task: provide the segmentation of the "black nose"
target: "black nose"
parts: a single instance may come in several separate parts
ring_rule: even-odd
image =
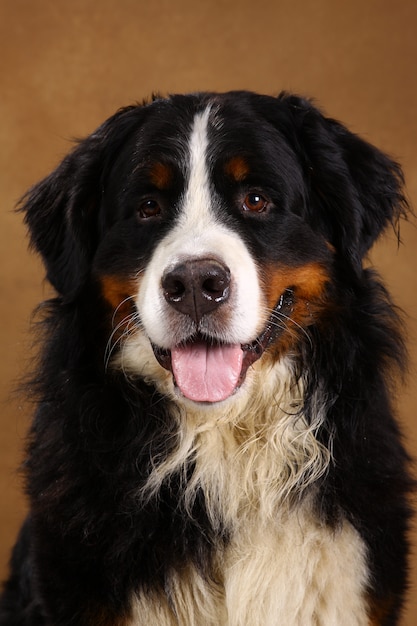
[[[216,259],[207,258],[205,259],[195,259],[179,264],[164,274],[162,281],[164,296],[168,303],[182,313],[188,315],[198,324],[203,316],[213,311],[228,299],[230,290],[230,270]]]

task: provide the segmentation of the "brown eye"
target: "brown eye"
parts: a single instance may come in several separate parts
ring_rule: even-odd
[[[140,217],[145,219],[155,217],[161,214],[161,208],[159,204],[156,200],[152,199],[147,199],[141,203],[138,210]]]
[[[261,194],[254,192],[247,194],[244,200],[242,209],[245,211],[260,213],[264,211],[267,207],[268,202]]]

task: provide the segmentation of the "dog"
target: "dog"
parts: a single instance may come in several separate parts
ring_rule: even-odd
[[[119,110],[87,138],[78,143],[51,174],[27,193],[21,205],[34,249],[41,255],[56,296],[41,307],[43,347],[28,391],[38,404],[29,435],[24,468],[30,511],[15,546],[1,602],[0,624],[11,626],[174,626],[386,626],[398,623],[406,589],[411,480],[409,462],[392,409],[393,387],[406,362],[401,318],[376,272],[364,261],[378,235],[408,213],[400,166],[335,120],[326,117],[311,100],[283,92],[278,97],[239,92],[162,96]]]

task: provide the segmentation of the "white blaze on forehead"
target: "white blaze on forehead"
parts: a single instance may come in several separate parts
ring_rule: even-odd
[[[210,106],[205,111],[196,115],[189,141],[189,157],[187,182],[181,205],[178,224],[168,238],[168,242],[172,239],[176,257],[182,258],[188,256],[202,256],[206,254],[216,254],[213,241],[213,230],[216,229],[216,234],[218,238],[225,229],[215,216],[213,209],[217,202],[210,181],[208,163],[208,125],[210,113]]]
[[[211,200],[209,174],[207,166],[208,134],[208,124],[210,109],[209,107],[202,113],[197,115],[194,121],[194,126],[191,134],[189,146],[189,174],[187,187],[184,199],[184,210],[182,214],[183,219],[189,219],[195,211],[194,218],[198,220],[199,215],[202,221],[203,220],[210,206]]]
[[[189,138],[186,186],[178,211],[178,218],[173,228],[158,245],[142,279],[137,301],[138,310],[146,332],[152,342],[161,347],[168,348],[172,347],[172,331],[170,331],[170,317],[173,308],[165,301],[161,287],[161,279],[165,272],[190,258],[214,257],[226,265],[230,270],[232,279],[230,301],[221,306],[230,308],[229,320],[226,327],[221,330],[228,343],[246,343],[256,338],[261,326],[260,314],[262,297],[259,284],[256,265],[241,237],[221,221],[221,201],[211,184],[208,151],[209,144],[208,127],[211,108],[207,107],[202,113],[196,114]]]

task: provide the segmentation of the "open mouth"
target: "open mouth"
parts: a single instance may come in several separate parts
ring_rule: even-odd
[[[294,303],[294,297],[292,289],[287,289],[280,297],[276,306],[261,334],[252,342],[245,344],[234,344],[222,343],[198,333],[185,341],[169,350],[163,349],[153,345],[154,354],[161,366],[170,371],[173,375],[176,386],[185,397],[195,402],[203,402],[210,403],[219,402],[228,398],[241,386],[244,381],[249,367],[258,360],[269,347],[285,329],[285,325],[282,320],[291,315]]]

